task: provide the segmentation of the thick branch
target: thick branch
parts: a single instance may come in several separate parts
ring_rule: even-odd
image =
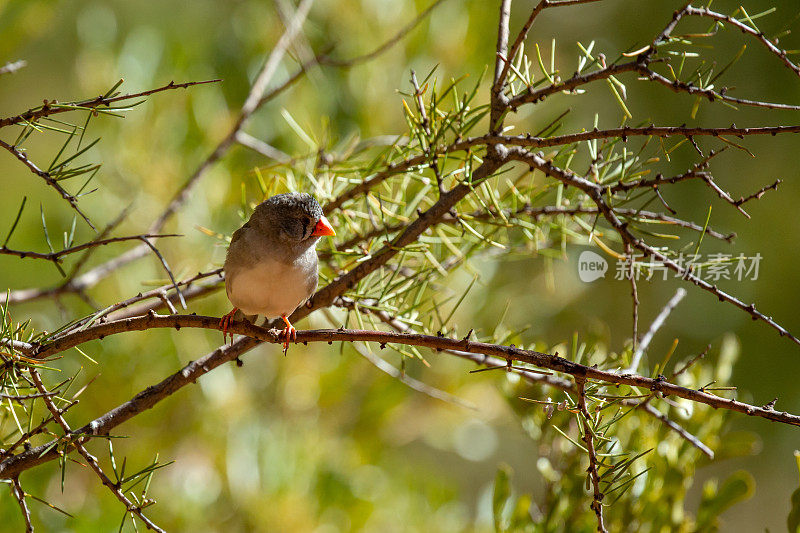
[[[656,126],[652,125],[644,127],[626,127],[601,130],[597,129],[583,132],[550,137],[514,136],[488,135],[480,139],[487,144],[502,144],[536,148],[560,146],[596,139],[614,139],[618,138],[624,141],[631,137],[670,137],[674,136],[685,137],[692,137],[704,136],[719,137],[726,135],[737,137],[742,137],[756,135],[768,135],[772,136],[788,133],[800,133],[800,125],[742,128],[734,126],[726,127],[696,127],[674,126]]]
[[[524,362],[545,369],[613,384],[628,385],[683,398],[717,407],[794,425],[800,425],[800,416],[758,407],[672,384],[663,380],[628,374],[620,374],[574,363],[558,356],[535,351],[462,339],[454,339],[420,334],[341,329],[337,330],[309,330],[297,332],[297,343],[318,342],[354,341],[375,342],[383,344],[392,343],[426,347],[436,350],[455,350],[498,357],[507,360]],[[49,344],[39,345],[33,344],[30,349],[23,352],[25,356],[38,359],[47,358],[89,341],[124,332],[164,328],[174,329],[195,328],[219,330],[219,318],[194,315],[151,315],[98,324],[59,338]],[[269,343],[282,342],[281,330],[264,328],[245,322],[236,322],[228,328],[231,332]]]
[[[381,344],[392,343],[427,347],[437,350],[455,350],[480,356],[496,357],[508,361],[520,361],[540,368],[568,374],[574,377],[640,388],[656,393],[683,398],[717,408],[734,411],[791,425],[800,426],[800,416],[776,410],[770,406],[759,407],[734,400],[719,397],[704,391],[678,386],[664,380],[629,374],[620,374],[578,364],[555,355],[517,348],[460,339],[452,339],[425,335],[340,329],[297,331],[297,343],[320,342],[375,342]],[[282,343],[281,330],[261,328],[246,322],[235,322],[228,330],[234,333],[249,336],[233,345],[220,348],[193,362],[161,382],[142,391],[129,401],[74,432],[83,435],[105,435],[122,423],[153,406],[222,364],[236,359],[244,351],[261,342]],[[59,339],[49,345],[35,347],[27,355],[38,357],[46,357],[84,342],[117,333],[158,328],[189,328],[219,329],[219,318],[188,315],[152,315],[100,324]],[[54,450],[47,451],[47,444],[14,456],[0,463],[0,478],[12,478],[25,470],[58,457]]]

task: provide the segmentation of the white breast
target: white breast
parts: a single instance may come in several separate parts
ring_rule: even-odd
[[[226,279],[227,294],[232,304],[247,315],[260,315],[271,318],[279,317],[283,314],[289,315],[312,294],[315,284],[309,288],[309,276],[313,276],[316,283],[316,271],[315,264],[309,265],[307,261],[302,261],[289,265],[269,259],[264,259],[249,268],[238,270]],[[315,253],[312,248],[310,253]]]

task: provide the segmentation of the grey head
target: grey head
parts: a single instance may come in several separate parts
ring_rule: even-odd
[[[332,235],[333,231],[323,213],[322,209],[316,200],[309,194],[293,192],[275,195],[258,205],[252,215],[248,224],[270,240],[275,241],[292,249],[305,249],[315,244],[321,235]]]

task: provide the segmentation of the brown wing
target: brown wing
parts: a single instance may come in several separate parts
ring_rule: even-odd
[[[303,305],[315,292],[318,286],[318,264],[315,256],[315,262],[313,275],[309,276],[306,283],[306,289],[308,296],[305,301],[299,305]]]
[[[243,264],[248,264],[253,261],[250,256],[250,252],[244,244],[244,238],[251,229],[250,221],[249,221],[233,233],[231,239],[226,255],[225,266],[226,272],[230,267],[231,255],[235,253],[240,267]]]

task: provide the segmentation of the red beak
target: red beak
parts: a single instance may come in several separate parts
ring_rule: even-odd
[[[311,235],[314,236],[335,236],[335,232],[333,228],[330,223],[325,216],[322,216],[317,223]]]

